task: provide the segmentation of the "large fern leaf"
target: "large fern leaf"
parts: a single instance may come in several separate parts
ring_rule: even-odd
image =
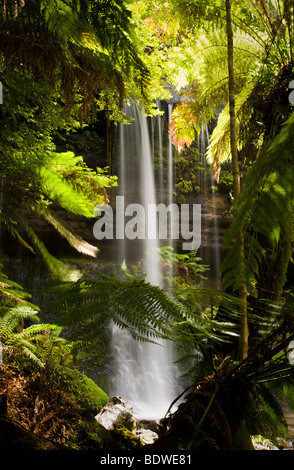
[[[73,283],[65,283],[56,287],[55,291],[58,296],[58,301],[53,304],[53,308],[60,312],[60,318],[56,319],[58,324],[80,324],[79,334],[84,337],[94,335],[111,320],[121,328],[128,329],[134,338],[143,341],[153,341],[160,337],[177,341],[207,342],[207,340],[216,341],[228,340],[229,335],[235,334],[232,323],[222,323],[217,320],[190,310],[184,303],[159,286],[154,286],[142,280],[135,279],[121,280],[97,273],[98,279],[81,279]]]
[[[277,249],[279,243],[288,246],[284,260],[280,259],[280,266],[284,262],[282,266],[287,267],[291,254],[290,248],[291,244],[293,223],[293,202],[294,174],[293,165],[294,139],[294,114],[292,113],[279,134],[262,152],[252,167],[250,174],[245,181],[240,195],[234,204],[232,209],[235,214],[234,219],[224,236],[224,246],[229,249],[228,253],[222,265],[221,270],[227,285],[237,288],[238,280],[235,276],[235,263],[234,263],[237,235],[240,230],[244,233],[246,248],[246,264],[248,285],[252,285],[258,277],[258,271],[264,263],[268,263],[271,250]]]
[[[52,213],[48,208],[44,209],[41,209],[40,212],[44,217],[70,244],[74,248],[79,252],[85,254],[89,256],[96,257],[99,251],[99,249],[84,240],[78,235],[74,233],[72,229],[68,228],[64,222],[60,220],[60,219],[57,215]]]

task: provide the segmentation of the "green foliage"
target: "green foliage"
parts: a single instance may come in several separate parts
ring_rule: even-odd
[[[136,279],[130,272],[126,281],[116,279],[97,273],[98,279],[88,279],[82,278],[75,282],[61,284],[54,289],[58,299],[52,305],[53,309],[60,312],[59,317],[56,322],[61,325],[79,325],[79,335],[81,342],[87,344],[100,332],[102,327],[106,327],[111,320],[122,329],[127,329],[135,340],[156,342],[157,338],[164,338],[175,341],[180,344],[199,344],[206,349],[212,343],[228,342],[231,336],[235,335],[233,323],[228,322],[221,322],[207,314],[202,314],[201,303],[198,296],[198,309],[192,308],[190,299],[185,298],[184,294],[188,295],[188,287],[180,293],[182,297],[176,298],[164,289],[160,287],[151,285],[143,280]],[[200,287],[197,295],[202,296]],[[196,290],[194,294],[197,297]]]
[[[31,308],[34,312],[39,310],[37,306],[31,304],[31,302],[27,299],[31,299],[31,295],[23,291],[22,287],[17,283],[10,280],[8,278],[3,272],[3,267],[4,266],[0,265],[0,296],[1,308],[7,308],[19,306],[23,306]]]
[[[210,181],[211,180],[210,169],[205,163],[205,157],[201,154],[199,146],[194,141],[191,147],[184,149],[176,154],[176,160],[175,160],[177,180],[175,185],[175,189],[177,194],[177,199],[178,203],[184,203],[187,197],[205,190],[201,184],[201,180]]]
[[[2,35],[3,39],[1,49],[6,59],[16,67],[23,66],[38,73],[45,72],[55,80],[57,76],[62,82],[62,87],[66,94],[66,102],[68,110],[73,106],[75,92],[80,92],[83,98],[79,116],[83,119],[95,96],[101,91],[109,91],[111,100],[106,99],[110,109],[114,107],[112,91],[116,91],[116,104],[117,112],[124,95],[124,82],[131,78],[135,82],[141,85],[141,95],[148,76],[148,72],[137,50],[135,33],[131,20],[130,14],[124,3],[111,0],[106,0],[98,3],[90,0],[77,1],[51,0],[38,2],[34,0],[28,0],[18,16],[14,18],[8,16],[2,27]],[[38,34],[38,41],[35,40],[35,34]]]
[[[181,310],[181,306],[163,289],[133,278],[127,281],[123,281],[98,273],[98,279],[81,279],[73,283],[63,283],[54,290],[61,300],[55,304],[61,313],[60,324],[73,324],[77,322],[82,322],[83,329],[87,336],[94,336],[101,327],[106,325],[110,319],[121,328],[128,328],[135,339],[145,340],[160,336],[171,337],[172,327],[170,320],[177,312]]]
[[[10,358],[18,363],[27,364],[34,364],[37,368],[44,369],[49,367],[49,355],[51,360],[55,345],[64,341],[58,338],[61,331],[60,327],[50,324],[40,324],[37,314],[39,309],[32,304],[27,300],[30,296],[22,291],[20,286],[8,280],[4,274],[1,274],[1,284],[0,288],[1,296],[0,319],[0,339],[3,349],[3,358],[4,362]],[[61,350],[58,351],[62,355]]]
[[[130,15],[125,5],[111,0],[97,3],[89,1],[77,2],[29,0],[15,15],[11,15],[9,8],[3,12],[4,21],[1,28],[0,65],[0,79],[3,85],[4,100],[1,106],[1,122],[0,139],[1,143],[0,162],[1,189],[3,193],[1,211],[2,221],[14,237],[32,252],[36,250],[45,255],[47,265],[54,268],[54,276],[61,274],[61,279],[65,279],[63,272],[66,268],[49,254],[28,223],[27,215],[36,214],[43,216],[80,252],[95,257],[98,251],[79,237],[48,208],[55,202],[65,210],[87,218],[93,217],[93,209],[97,204],[107,202],[107,188],[116,185],[116,178],[108,176],[107,169],[98,168],[94,170],[88,168],[82,159],[70,152],[58,153],[54,141],[55,137],[76,131],[85,121],[87,113],[91,109],[91,115],[95,120],[96,112],[102,110],[117,119],[121,117],[120,107],[124,96],[124,81],[132,80],[137,85],[137,95],[143,97],[148,72],[137,50],[135,34]],[[26,239],[25,232],[31,240]]]
[[[207,269],[208,271],[208,266],[202,264],[202,259],[197,256],[197,252],[193,251],[188,253],[175,253],[173,247],[167,246],[162,247],[158,248],[159,258],[163,264],[170,266],[173,270],[173,274],[172,283],[173,287],[184,285],[200,284],[202,280],[205,280],[204,274]]]
[[[165,246],[161,251],[162,262],[168,265],[173,261],[175,272],[173,295],[130,275],[123,281],[99,274],[97,279],[87,279],[52,256],[27,222],[26,213],[40,214],[81,253],[96,256],[97,250],[79,237],[53,212],[53,201],[71,213],[89,218],[93,216],[93,206],[105,201],[107,188],[116,185],[116,179],[108,177],[105,169],[90,170],[81,158],[71,152],[57,153],[53,136],[75,131],[87,118],[88,114],[103,110],[109,119],[122,120],[121,106],[124,98],[133,98],[150,112],[152,105],[148,101],[163,92],[166,75],[178,91],[188,85],[186,100],[176,107],[173,116],[173,126],[178,144],[190,145],[203,124],[217,117],[217,125],[212,135],[208,158],[217,177],[221,164],[229,160],[229,116],[227,104],[227,47],[224,25],[224,2],[177,0],[173,2],[120,2],[113,0],[94,1],[28,0],[23,8],[3,10],[0,52],[0,79],[4,87],[0,136],[0,172],[4,197],[1,212],[2,221],[27,248],[41,253],[53,276],[64,281],[56,290],[57,297],[55,305],[60,312],[58,324],[79,324],[81,338],[88,342],[112,319],[120,328],[127,328],[136,340],[155,341],[160,337],[176,341],[192,355],[184,357],[194,372],[200,373],[199,360],[204,355],[214,363],[213,353],[220,351],[219,346],[235,338],[240,304],[236,297],[201,285],[205,269],[196,253],[181,255],[173,253]],[[292,114],[280,132],[281,124],[289,113],[286,88],[292,70],[293,28],[293,6],[287,1],[266,3],[247,0],[233,2],[234,14],[238,133],[239,151],[249,160],[249,146],[261,151],[232,209],[235,217],[225,237],[225,246],[228,251],[222,269],[224,285],[234,291],[239,288],[238,245],[235,241],[240,230],[244,233],[247,282],[250,294],[257,297],[267,288],[266,297],[279,299],[283,288],[293,240],[293,174],[292,165],[294,122]],[[73,366],[74,345],[62,339],[60,326],[38,324],[37,308],[30,304],[28,296],[2,275],[0,279],[0,336],[5,360],[13,358],[20,365],[40,368],[43,381],[50,377],[64,385],[83,406],[93,412],[107,402],[107,396],[87,377],[76,372]],[[285,354],[285,336],[294,334],[291,324],[280,342],[272,340],[256,357],[235,366],[232,377],[240,375],[257,387],[266,422],[279,418],[279,410],[264,384],[270,381],[292,382],[293,373]],[[275,325],[284,323],[283,313],[275,306],[253,304],[248,317],[259,339],[264,339]],[[189,163],[180,157],[178,163],[182,171],[177,189],[184,195],[198,187]],[[258,307],[267,314],[261,323]],[[134,24],[142,36],[136,37]],[[145,64],[155,73],[152,78]],[[19,226],[24,228],[28,241]]]
[[[67,386],[67,388],[73,396],[76,402],[84,408],[94,415],[98,413],[103,406],[108,403],[109,399],[107,395],[88,377],[86,375],[77,372],[74,377],[70,381]]]
[[[40,241],[40,240],[36,234],[28,225],[24,223],[28,234],[34,246],[41,255],[51,274],[53,279],[57,279],[62,281],[66,281],[70,280],[72,281],[76,280],[81,277],[81,273],[78,270],[70,268],[67,264],[51,255],[48,251],[44,243]],[[72,237],[69,239],[72,240]]]
[[[189,77],[188,83],[182,91],[182,102],[175,107],[173,113],[174,127],[179,138],[191,140],[196,138],[195,132],[199,133],[202,125],[210,122],[214,119],[219,120],[220,112],[228,102],[228,76],[227,53],[227,36],[226,36],[224,3],[209,2],[205,5],[201,2],[194,2],[190,5],[186,2],[180,2],[188,12],[192,8],[191,18],[187,18],[186,13],[179,7],[185,21],[193,21],[195,25],[198,21],[200,25],[197,29],[188,30],[179,46],[181,53],[176,56],[182,67],[185,67],[186,73]],[[238,22],[235,27],[235,77],[236,93],[240,93],[239,102],[243,101],[242,95],[246,95],[245,89],[251,88],[254,81],[251,74],[256,74],[262,60],[262,49],[258,41],[250,37],[247,31],[242,30],[242,22]],[[229,140],[228,133],[223,132],[223,122],[219,121],[218,137],[223,141],[218,144],[225,149],[221,159],[225,158]],[[215,11],[213,23],[209,24],[212,18],[212,11]],[[218,21],[218,28],[215,27],[215,21]],[[238,8],[235,1],[233,7]],[[239,17],[234,16],[234,21]]]
[[[89,21],[94,27],[100,43],[103,48],[109,51],[111,58],[124,72],[126,77],[135,71],[135,80],[139,77],[142,85],[149,77],[148,71],[142,60],[138,55],[134,38],[135,34],[131,21],[131,15],[124,2],[120,2],[113,0],[103,0],[98,3],[94,2],[88,2],[88,12],[85,11],[85,6],[87,2],[83,2],[83,13],[86,13]]]
[[[116,184],[115,178],[108,178],[103,169],[92,170],[88,169],[82,159],[70,152],[61,154],[56,152],[53,137],[55,132],[73,130],[75,126],[75,119],[65,120],[64,109],[60,101],[60,88],[50,86],[49,79],[35,80],[31,73],[24,71],[22,75],[7,67],[3,69],[7,86],[2,112],[3,119],[0,132],[1,145],[0,160],[0,170],[3,195],[1,208],[2,220],[13,235],[29,248],[29,243],[24,239],[20,229],[23,225],[22,218],[34,210],[39,214],[46,212],[48,216],[49,207],[53,201],[58,203],[66,210],[87,217],[92,217],[96,201],[105,201],[106,187]],[[69,228],[63,231],[63,236],[73,240],[75,236]],[[54,216],[52,212],[47,218],[53,220]]]
[[[229,106],[227,103],[223,110],[219,115],[217,125],[214,129],[210,137],[210,141],[207,153],[207,160],[211,165],[213,173],[219,178],[220,166],[231,159],[230,138],[230,121]],[[244,120],[248,125],[248,121],[252,116],[253,109],[249,110],[247,103],[248,98],[251,93],[254,86],[254,82],[251,82],[245,86],[236,97],[236,112],[237,124],[238,146],[239,151],[243,148],[247,141],[244,142],[244,136],[239,131],[240,125],[245,126]],[[246,115],[244,112],[244,106],[246,110]]]
[[[87,167],[82,157],[78,157],[72,152],[58,153],[52,152],[48,158],[46,164],[39,169],[39,181],[46,196],[50,199],[56,201],[65,209],[69,212],[89,218],[93,216],[94,207],[105,202],[106,193],[106,189],[117,185],[117,176],[107,176],[108,167],[103,169],[99,168],[95,171]]]
[[[278,398],[269,387],[263,385],[257,387],[258,401],[255,401],[253,396],[251,397],[252,401],[248,422],[249,429],[251,434],[261,434],[269,439],[274,439],[277,437],[287,437],[287,424]]]
[[[172,124],[177,140],[189,146],[203,124],[217,120],[208,152],[208,159],[212,166],[215,178],[219,178],[221,164],[231,158],[230,152],[228,98],[227,40],[225,22],[225,2],[210,2],[178,0],[174,2],[159,2],[154,17],[162,15],[161,22],[165,22],[166,10],[176,15],[178,42],[162,48],[170,64],[167,74],[170,81],[182,96],[182,101],[174,107]],[[293,41],[293,6],[286,1],[268,3],[248,0],[232,2],[234,31],[234,63],[238,134],[238,147],[247,163],[253,161],[264,140],[274,137],[289,113],[289,106],[287,88],[292,77]],[[180,83],[183,75],[186,79],[185,83]]]
[[[120,425],[115,428],[115,429],[111,431],[111,433],[116,441],[119,442],[119,448],[123,450],[139,450],[143,448],[144,446],[141,441],[139,437],[133,433],[124,426]]]
[[[223,279],[226,285],[237,289],[236,279],[234,271],[236,266],[235,259],[236,243],[233,243],[239,230],[243,231],[245,236],[247,280],[252,293],[256,293],[255,289],[259,276],[261,267],[264,262],[269,272],[273,274],[271,282],[267,287],[269,294],[280,295],[285,282],[285,274],[291,255],[291,242],[293,238],[292,225],[293,175],[292,167],[289,163],[293,151],[294,119],[292,114],[281,131],[267,148],[262,151],[252,168],[249,176],[245,181],[240,196],[235,202],[233,208],[235,215],[234,219],[226,233],[224,239],[225,246],[230,248],[222,266]]]
[[[101,450],[115,446],[114,440],[109,431],[104,428],[97,420],[93,419],[90,421],[83,421],[75,426],[74,434],[71,438],[70,442],[68,442],[70,449],[75,450],[86,450],[93,451]]]
[[[72,343],[61,337],[62,327],[52,324],[40,324],[36,308],[22,297],[30,297],[22,292],[20,286],[11,282],[2,274],[1,290],[0,325],[1,358],[4,366],[14,364],[24,371],[35,372],[39,373],[39,381],[40,391],[55,384],[68,394],[79,405],[90,415],[97,413],[108,401],[107,395],[90,379],[75,368],[74,363],[75,350],[80,346],[76,343]]]

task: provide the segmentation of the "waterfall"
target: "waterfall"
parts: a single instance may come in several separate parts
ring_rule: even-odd
[[[220,264],[220,251],[221,251],[219,239],[219,227],[216,208],[216,196],[213,188],[211,198],[212,204],[213,226],[213,244],[215,260],[214,265],[214,270],[213,275],[216,286],[219,290],[221,288],[221,284],[219,272]],[[210,139],[209,135],[208,126],[205,127],[206,133],[207,145],[208,147]],[[210,169],[210,184],[212,188],[214,182],[212,171]]]
[[[142,419],[157,419],[163,417],[171,403],[178,394],[178,372],[174,362],[176,358],[173,343],[159,340],[157,344],[135,341],[128,332],[112,325],[113,370],[111,380],[111,394],[116,395],[121,395],[129,401],[133,407],[135,416]],[[133,123],[126,125],[120,125],[120,157],[119,194],[126,198],[127,203],[140,203],[147,209],[147,204],[156,204],[156,196],[153,163],[152,146],[150,139],[147,119],[134,105],[125,109],[128,115],[133,118]],[[158,254],[159,240],[146,237],[141,240],[120,240],[120,263],[124,258],[127,263],[144,260],[146,278],[152,284],[158,286],[162,284],[162,278],[161,267]],[[148,229],[153,231],[156,225],[156,212],[147,221]]]
[[[146,117],[142,113],[138,113],[136,120],[139,126],[141,133],[140,176],[141,178],[141,201],[146,212],[148,204],[156,204],[155,184],[154,180],[153,155],[151,151],[148,126]],[[158,286],[161,284],[160,266],[158,252],[159,244],[157,238],[150,238],[145,235],[144,244],[145,266],[147,281]],[[149,232],[156,233],[156,213],[152,212],[148,218],[147,225],[147,231]]]
[[[168,160],[168,204],[172,204],[173,200],[173,189],[174,185],[173,178],[173,158],[172,141],[170,137],[169,139]],[[172,111],[172,107],[173,107],[172,103],[168,103],[168,122],[170,122]]]
[[[172,205],[174,197],[173,198],[174,185],[173,162],[173,149],[172,140],[169,136],[168,147],[168,190],[167,201],[168,205]],[[169,260],[170,265],[169,270],[169,282],[170,288],[172,285],[173,268],[172,255],[172,251],[170,253]],[[173,104],[169,102],[168,107],[168,123],[170,122],[172,114]],[[173,249],[173,241],[171,236],[167,244]],[[174,216],[173,211],[171,211],[171,217],[170,215],[171,225]]]
[[[162,121],[163,119],[162,115],[158,114],[156,119],[157,121],[158,144],[158,149],[159,163],[158,161],[159,169],[159,180],[158,184],[159,188],[159,193],[162,198],[163,192],[163,146],[162,137],[163,125]],[[160,104],[160,100],[157,100],[156,102],[158,110],[161,111]]]
[[[202,126],[201,128],[200,137],[198,134],[198,153],[200,157],[202,172],[200,179],[201,192],[203,193],[203,198],[202,211],[207,221],[206,224],[206,229],[202,235],[202,243],[203,245],[200,250],[201,256],[205,263],[209,264],[211,269],[210,276],[215,287],[220,288],[221,286],[219,273],[220,263],[219,229],[216,208],[216,196],[212,188],[213,184],[213,176],[210,168],[206,160],[206,151],[210,140],[208,128],[207,126]],[[212,259],[208,254],[208,259],[206,259],[206,255],[202,254],[207,246],[209,246],[208,253],[212,253]],[[208,198],[208,191],[211,187],[211,194]]]

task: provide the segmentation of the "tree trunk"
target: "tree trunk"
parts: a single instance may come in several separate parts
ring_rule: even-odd
[[[226,11],[227,33],[228,59],[229,88],[229,101],[230,123],[230,140],[232,160],[233,182],[234,197],[236,198],[240,192],[240,175],[238,158],[237,141],[236,109],[235,104],[235,87],[234,64],[234,53],[233,34],[232,23],[231,4],[231,0],[226,0]]]
[[[7,395],[6,393],[2,393],[1,395],[0,393],[0,417],[2,418],[6,418],[7,414]]]
[[[109,176],[111,176],[112,166],[112,158],[114,139],[114,123],[108,119],[107,120],[107,163],[109,168],[108,170]]]
[[[239,297],[241,301],[240,312],[240,317],[239,340],[238,345],[237,360],[241,361],[247,357],[248,353],[248,349],[249,331],[248,327],[247,306],[247,284],[245,266],[244,240],[244,237],[242,232],[239,233],[240,243],[239,274],[240,278],[239,285]]]
[[[226,0],[226,12],[227,34],[228,56],[229,90],[230,131],[230,140],[232,160],[233,184],[234,198],[237,198],[240,192],[240,174],[238,158],[237,139],[237,125],[236,118],[235,95],[234,57],[234,48],[232,22],[231,0]],[[240,248],[239,261],[239,296],[242,303],[240,312],[241,316],[240,321],[239,341],[237,357],[238,360],[242,360],[247,356],[248,348],[248,331],[247,308],[247,288],[245,267],[244,246],[244,240],[243,233],[239,232]]]

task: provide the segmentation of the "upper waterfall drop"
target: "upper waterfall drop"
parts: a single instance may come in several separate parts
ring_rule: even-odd
[[[141,113],[137,111],[137,121],[139,125],[141,133],[141,151],[140,174],[142,186],[140,192],[140,199],[145,210],[145,212],[149,204],[156,204],[156,197],[154,176],[153,159],[150,143],[149,132],[146,117]],[[146,236],[144,240],[145,271],[147,281],[154,285],[158,286],[162,284],[161,275],[161,271],[158,252],[159,244],[158,238],[153,239]],[[147,221],[147,231],[156,232],[156,213],[152,212]]]

